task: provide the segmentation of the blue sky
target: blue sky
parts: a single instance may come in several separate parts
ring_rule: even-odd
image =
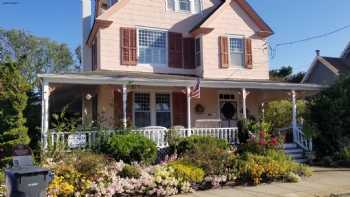
[[[350,24],[350,0],[248,0],[258,13],[271,27],[275,33],[270,39],[271,46],[273,46],[279,43],[297,40],[316,35],[332,31],[336,29]],[[25,30],[39,36],[48,37],[57,41],[67,43],[73,49],[81,43],[81,26],[80,22],[81,10],[81,1],[79,0],[0,0],[0,27],[7,29],[15,28]],[[321,55],[330,56],[339,56],[345,46],[350,40],[350,27],[333,35],[324,38],[287,46],[277,48],[276,54],[274,58],[270,60],[270,68],[277,68],[284,65],[290,65],[294,67],[296,71],[306,70],[313,59],[315,55],[315,49],[321,49]],[[15,1],[19,2],[19,4],[13,5],[4,5],[3,2],[12,2]]]

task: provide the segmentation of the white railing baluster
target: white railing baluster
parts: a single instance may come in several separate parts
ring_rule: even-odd
[[[50,134],[51,140],[51,144],[54,148],[58,145],[64,145],[69,151],[68,142],[68,137],[73,134],[78,135],[84,135],[86,139],[86,145],[81,149],[88,148],[92,148],[96,147],[100,145],[101,141],[107,138],[113,134],[113,132],[120,132],[118,131],[108,131],[100,133],[96,131],[80,132],[73,133],[65,132],[57,132],[51,131]],[[231,144],[234,144],[238,142],[237,137],[238,133],[238,128],[193,128],[189,129],[180,129],[176,130],[177,134],[181,137],[188,137],[193,135],[198,136],[209,136],[224,140]],[[171,130],[159,128],[147,128],[145,129],[134,130],[134,132],[144,136],[149,139],[156,143],[157,147],[160,148],[166,147],[169,145],[167,140],[167,136],[170,131]],[[304,138],[302,134],[298,133],[298,138],[300,143],[304,145],[312,148],[312,145],[310,141]]]

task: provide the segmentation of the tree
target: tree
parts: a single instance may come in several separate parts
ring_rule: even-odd
[[[281,128],[288,127],[291,125],[292,121],[292,102],[287,100],[282,100],[278,101],[273,101],[268,103],[266,108],[264,117],[266,122],[271,123],[271,125],[273,129],[277,129]],[[305,102],[301,100],[297,100],[297,118],[300,120],[303,115],[305,111]]]
[[[8,160],[11,153],[12,147],[17,144],[28,144],[30,140],[27,134],[28,130],[25,126],[26,119],[24,118],[23,111],[25,110],[28,98],[26,94],[30,87],[21,73],[18,64],[12,63],[0,63],[0,130],[0,145],[4,150],[5,155],[5,159],[0,162],[3,166]]]
[[[297,73],[292,75],[287,78],[287,81],[291,83],[300,83],[303,79],[306,73],[304,72],[299,72]]]
[[[294,83],[300,83],[304,77],[305,76],[305,72],[300,72],[293,74],[293,68],[290,66],[282,66],[281,68],[277,69],[270,70],[269,75],[271,80],[278,81]]]
[[[314,149],[319,158],[327,156],[335,156],[345,149],[350,148],[350,75],[342,77],[331,87],[322,91],[317,95],[311,98],[309,104],[307,105],[308,113],[307,123],[313,127],[315,133],[314,142]]]
[[[18,30],[11,30],[7,31],[0,28],[0,44],[1,46],[1,39],[7,45],[3,45],[0,49],[0,54],[5,54],[10,57],[14,61],[21,61],[21,72],[26,78],[29,83],[35,87],[39,86],[37,75],[39,73],[48,73],[66,71],[71,70],[74,62],[72,54],[66,44],[62,44],[45,38],[35,36],[24,31]]]
[[[270,78],[270,79],[278,81],[284,81],[287,77],[291,75],[293,71],[293,68],[290,66],[282,66],[282,67],[278,69],[274,69],[269,72]]]

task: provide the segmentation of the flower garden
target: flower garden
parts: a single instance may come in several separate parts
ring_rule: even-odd
[[[168,154],[160,160],[157,156],[158,151],[155,144],[150,140],[134,133],[116,134],[105,140],[96,150],[65,152],[57,150],[48,151],[42,161],[42,165],[52,170],[55,175],[53,180],[48,189],[48,197],[75,196],[170,196],[183,193],[189,193],[199,190],[206,190],[225,186],[248,185],[254,185],[276,181],[289,182],[299,182],[303,176],[311,176],[311,171],[309,167],[292,161],[281,149],[281,140],[262,130],[255,135],[249,135],[245,142],[238,146],[231,146],[224,141],[210,137],[193,136],[184,138],[173,135],[168,138],[170,146],[167,150]]]

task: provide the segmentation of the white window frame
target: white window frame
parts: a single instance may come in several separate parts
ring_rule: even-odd
[[[189,11],[184,10],[180,10],[179,1],[180,0],[173,0],[174,2],[174,10],[168,8],[168,0],[165,0],[165,2],[166,10],[170,11],[174,11],[180,13],[191,13],[196,14],[195,5],[194,0],[189,0],[191,5],[189,6],[191,6],[191,10]],[[200,6],[198,14],[199,12],[200,14],[203,10],[203,0],[200,0],[200,5],[198,6]]]
[[[136,126],[135,122],[136,118],[136,112],[148,112],[150,115],[150,122],[152,125],[152,101],[151,94],[150,94],[147,92],[136,92],[134,93],[133,94],[133,102],[132,106],[133,120],[133,124],[135,128]],[[148,94],[149,96],[149,111],[136,111],[135,108],[135,102],[136,94]]]
[[[245,38],[245,36],[240,35],[236,35],[230,34],[228,36],[228,41],[229,57],[229,65],[233,68],[239,69],[243,69],[245,68],[244,64],[245,60],[245,54],[244,56],[245,51],[245,47],[246,47],[244,42]],[[242,41],[243,48],[242,57],[242,65],[237,65],[232,63],[231,58],[231,44],[230,39],[241,39]]]
[[[140,63],[138,60],[138,65],[143,66],[154,67],[167,68],[168,66],[168,50],[169,52],[168,45],[168,30],[166,29],[156,28],[152,27],[138,26],[135,28],[137,29],[136,34],[137,40],[136,38],[137,50],[137,58],[139,61],[140,55],[139,37],[139,32],[141,29],[153,31],[160,31],[165,33],[166,34],[165,39],[165,64],[144,63]]]
[[[164,90],[156,90],[147,89],[143,90],[138,90],[134,92],[133,91],[132,115],[133,113],[132,120],[132,124],[135,128],[135,110],[134,106],[135,102],[135,94],[139,93],[148,94],[150,95],[150,105],[151,125],[148,126],[158,126],[160,125],[156,125],[156,111],[157,113],[156,106],[156,94],[169,94],[170,100],[170,125],[173,126],[173,104],[172,106],[173,100],[172,95],[172,91]]]
[[[195,66],[196,68],[199,67],[203,66],[203,42],[202,35],[198,35],[200,36],[195,37]],[[197,43],[196,40],[199,39],[200,45],[200,49],[199,53],[200,57],[200,62],[198,66],[197,61],[197,57],[196,59],[197,51],[196,52],[197,45],[196,47]]]

